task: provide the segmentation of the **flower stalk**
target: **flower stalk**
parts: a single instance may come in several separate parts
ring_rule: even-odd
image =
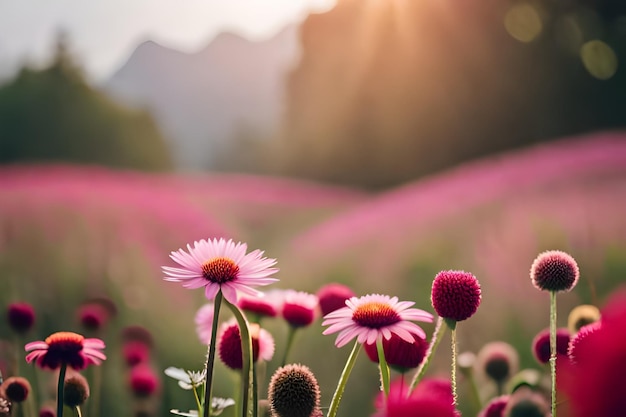
[[[357,341],[355,343],[340,377],[340,378],[329,407],[329,411],[327,417],[335,417],[337,413],[339,404],[341,400],[350,374],[353,368],[361,348],[361,344]]]
[[[209,417],[211,413],[212,381],[215,358],[216,345],[217,335],[218,319],[221,303],[223,298],[221,290],[216,295],[214,303],[214,317],[211,332],[211,339],[208,346],[208,353],[205,367],[206,371],[204,391],[204,402],[203,417]]]
[[[427,372],[431,360],[433,356],[445,333],[446,328],[443,324],[443,318],[439,317],[437,320],[430,344],[425,357],[411,382],[408,390],[407,391],[407,398],[418,384]]]

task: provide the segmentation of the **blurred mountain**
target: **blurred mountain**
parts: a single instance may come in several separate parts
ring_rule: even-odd
[[[176,161],[180,167],[187,169],[200,169],[214,166],[217,149],[224,146],[232,138],[243,134],[259,138],[269,136],[277,127],[279,118],[283,110],[284,82],[286,75],[296,63],[299,53],[297,34],[298,28],[294,25],[287,27],[273,37],[263,41],[252,41],[231,33],[221,33],[202,50],[190,54],[168,48],[151,41],[145,42],[138,47],[126,62],[104,85],[105,90],[114,97],[129,104],[148,108],[153,113],[162,129],[171,142]]]

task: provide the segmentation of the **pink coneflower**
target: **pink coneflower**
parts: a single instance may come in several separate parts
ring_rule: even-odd
[[[222,324],[221,331],[218,340],[218,350],[219,356],[223,363],[232,369],[238,370],[243,368],[243,354],[241,344],[240,328],[234,319]],[[250,324],[249,328],[252,345],[252,354],[253,362],[257,362],[260,359],[267,361],[271,360],[273,356],[275,347],[273,338],[270,333],[263,329],[257,324]]]
[[[211,342],[211,335],[212,327],[214,316],[214,306],[212,303],[208,303],[200,307],[197,312],[194,319],[196,326],[196,332],[201,343],[207,345]]]
[[[319,306],[323,316],[341,308],[345,307],[345,301],[355,296],[355,293],[348,287],[344,285],[336,283],[332,283],[323,286],[318,290],[317,294],[319,302]]]
[[[35,313],[33,308],[30,304],[23,302],[16,302],[8,305],[6,314],[8,322],[11,328],[18,333],[25,333],[32,328],[35,321]]]
[[[426,322],[432,322],[433,316],[428,312],[414,308],[409,308],[415,303],[408,301],[398,302],[398,298],[377,294],[371,294],[359,298],[353,297],[346,301],[346,306],[325,316],[322,326],[330,326],[322,333],[326,335],[339,332],[335,344],[340,348],[356,337],[358,342],[371,344],[383,338],[390,340],[392,333],[409,342],[414,342],[414,334],[422,338],[426,337],[425,333],[422,328],[410,321],[411,320]]]
[[[184,287],[191,289],[205,287],[205,297],[212,301],[220,290],[227,301],[233,304],[237,303],[238,293],[243,293],[251,295],[257,295],[261,294],[251,287],[268,285],[278,280],[270,276],[279,270],[271,267],[277,263],[275,259],[261,257],[264,253],[258,249],[246,254],[247,245],[243,243],[235,243],[231,240],[217,239],[194,241],[194,247],[187,245],[188,253],[181,249],[172,253],[169,257],[184,268],[162,266],[166,281],[182,282]]]
[[[318,299],[316,295],[300,291],[289,290],[285,292],[282,307],[282,316],[292,327],[305,327],[310,325],[316,319],[316,311],[318,304]]]
[[[100,351],[106,347],[104,343],[101,339],[93,338],[85,338],[79,334],[71,332],[58,332],[51,335],[43,341],[37,341],[26,344],[25,349],[28,353],[25,360],[29,363],[35,360],[38,366],[45,368],[56,369],[65,364],[76,370],[84,369],[87,365],[92,364],[98,365],[107,357]]]

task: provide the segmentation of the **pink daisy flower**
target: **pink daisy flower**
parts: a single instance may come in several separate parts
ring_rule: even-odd
[[[231,240],[217,239],[195,241],[193,247],[187,245],[188,253],[182,249],[171,253],[170,258],[184,268],[162,266],[166,281],[183,282],[183,287],[191,289],[205,287],[205,297],[212,301],[220,290],[227,301],[233,304],[237,303],[238,293],[242,293],[257,296],[261,293],[251,287],[268,285],[278,280],[270,276],[279,270],[271,267],[277,263],[275,259],[261,257],[264,253],[258,249],[246,254],[247,245],[242,243],[235,243]]]
[[[63,363],[76,370],[84,369],[89,364],[99,365],[107,357],[100,351],[106,347],[104,343],[101,339],[93,338],[85,338],[79,334],[71,332],[58,332],[51,335],[43,341],[37,341],[26,344],[25,349],[28,353],[25,359],[29,363],[35,360],[37,365],[43,368],[58,369]]]
[[[377,294],[371,294],[359,298],[353,297],[346,301],[346,306],[325,316],[322,326],[330,326],[322,333],[326,335],[339,332],[335,343],[336,347],[342,347],[355,337],[359,343],[371,344],[382,338],[390,339],[393,333],[410,343],[414,341],[414,334],[422,338],[426,338],[425,332],[417,325],[409,320],[432,322],[433,316],[428,312],[414,308],[409,308],[415,304],[409,301],[398,302],[398,298]]]
[[[212,326],[214,318],[214,305],[211,303],[207,303],[201,307],[197,312],[194,319],[196,326],[196,332],[201,343],[207,345],[210,343],[211,339]]]

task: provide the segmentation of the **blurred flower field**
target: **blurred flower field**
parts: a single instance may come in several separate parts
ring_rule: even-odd
[[[531,262],[540,251],[560,248],[574,256],[581,270],[580,281],[574,290],[559,297],[560,328],[566,325],[567,312],[580,303],[602,306],[608,295],[626,281],[626,134],[602,133],[568,139],[470,163],[443,173],[377,194],[289,179],[235,175],[190,176],[145,174],[79,166],[6,166],[0,169],[0,298],[3,307],[20,300],[34,306],[35,324],[26,334],[15,334],[6,322],[0,323],[0,370],[5,377],[16,374],[15,357],[21,358],[19,368],[27,378],[35,378],[36,371],[24,361],[23,345],[60,331],[72,331],[105,340],[107,361],[101,372],[102,393],[95,416],[130,416],[132,406],[163,417],[172,409],[193,410],[194,400],[163,372],[167,367],[201,370],[206,349],[196,335],[195,313],[206,303],[202,290],[192,291],[164,281],[160,266],[172,264],[168,254],[196,240],[221,237],[245,242],[278,261],[280,282],[265,289],[293,289],[315,294],[323,285],[336,282],[347,285],[357,295],[377,293],[396,295],[431,313],[431,284],[438,271],[452,269],[471,271],[481,280],[482,306],[458,331],[460,351],[478,352],[486,342],[506,340],[518,349],[521,368],[547,369],[534,360],[530,345],[533,337],[547,326],[548,305],[546,296],[532,287],[528,275]],[[308,365],[320,383],[322,404],[328,404],[348,354],[347,349],[336,350],[331,338],[323,336],[319,311],[312,322],[293,335],[282,318],[266,320],[263,325],[276,341],[276,352],[262,376],[264,388],[283,355],[288,339],[294,338],[288,361]],[[356,365],[338,415],[373,415],[375,403],[363,401],[363,393],[372,400],[378,390],[377,368],[361,358]],[[148,351],[133,351],[147,367],[142,375],[128,365],[128,328],[134,326],[147,330],[151,340]],[[86,301],[105,299],[114,305],[104,326],[86,327],[84,308]],[[219,397],[232,397],[236,373],[218,362],[213,392]],[[35,384],[39,401],[54,399],[54,374],[39,372]],[[447,376],[450,358],[441,353],[433,359],[430,374]],[[136,397],[132,393],[145,376],[150,395]],[[461,397],[468,393],[461,376],[459,389]],[[96,368],[87,368],[84,375],[93,379]],[[423,327],[429,336],[435,325],[426,323]],[[234,409],[226,409],[223,415],[234,415]]]

